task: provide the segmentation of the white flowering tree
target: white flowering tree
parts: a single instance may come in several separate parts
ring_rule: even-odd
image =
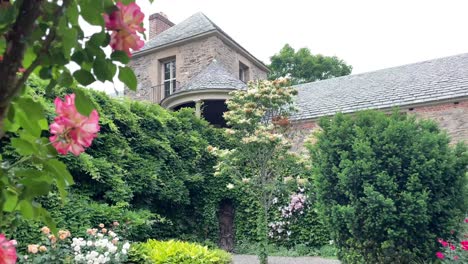
[[[232,91],[232,97],[227,103],[229,111],[223,114],[229,127],[226,131],[235,147],[228,150],[222,150],[210,147],[210,149],[219,159],[216,169],[215,175],[220,175],[232,178],[232,183],[228,184],[227,188],[231,189],[242,184],[258,198],[258,204],[262,207],[257,220],[257,232],[260,243],[260,249],[258,255],[262,264],[267,263],[267,256],[269,209],[273,201],[273,194],[288,177],[294,177],[286,162],[292,160],[285,157],[292,155],[289,151],[291,145],[286,136],[289,125],[289,117],[293,110],[293,96],[297,93],[292,87],[288,87],[286,79],[272,81],[257,81],[249,82],[247,90]]]

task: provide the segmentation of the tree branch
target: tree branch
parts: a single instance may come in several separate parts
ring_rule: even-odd
[[[4,35],[7,42],[6,52],[3,55],[3,59],[0,63],[0,138],[4,135],[3,126],[3,120],[6,116],[7,111],[13,96],[17,93],[16,88],[18,79],[17,78],[17,70],[21,65],[24,55],[26,47],[26,43],[25,38],[33,32],[35,22],[40,14],[40,6],[43,0],[28,0],[22,2],[17,18],[10,30]]]

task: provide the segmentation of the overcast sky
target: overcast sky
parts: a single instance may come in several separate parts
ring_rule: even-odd
[[[147,19],[150,14],[163,11],[173,23],[178,23],[195,13],[201,11],[228,34],[256,57],[267,63],[272,55],[278,52],[284,44],[289,43],[293,48],[309,47],[314,54],[335,55],[343,59],[354,67],[353,74],[468,52],[468,1],[456,0],[385,0],[291,0],[285,1],[271,0],[156,0],[150,5],[148,0],[136,0],[144,11]]]

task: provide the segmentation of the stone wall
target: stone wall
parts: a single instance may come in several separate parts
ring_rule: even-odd
[[[413,113],[419,118],[432,119],[439,123],[440,127],[446,130],[450,136],[453,142],[457,142],[464,141],[468,143],[468,100],[455,103],[448,103],[430,106],[419,107],[413,108],[415,109],[407,113]]]
[[[468,143],[468,100],[462,100],[464,101],[438,104],[428,106],[412,107],[401,110],[409,114],[414,114],[418,118],[435,120],[443,130],[445,130],[451,138],[453,144],[462,141]],[[317,120],[306,120],[293,123],[292,127],[293,149],[295,151],[302,151],[303,149],[304,140],[312,133],[317,130],[320,129],[317,123]]]
[[[162,76],[163,69],[161,63],[165,60],[171,58],[176,58],[176,78],[179,83],[179,88],[185,84],[192,78],[203,70],[215,58],[224,65],[237,79],[239,72],[239,61],[249,67],[250,74],[250,79],[266,79],[266,72],[258,67],[251,61],[244,57],[231,47],[225,44],[216,34],[205,38],[188,42],[179,46],[165,49],[139,57],[133,58],[129,64],[134,70],[138,80],[138,85],[136,93],[125,88],[125,95],[136,100],[144,100],[158,103],[164,98],[164,92],[161,85],[163,81]]]

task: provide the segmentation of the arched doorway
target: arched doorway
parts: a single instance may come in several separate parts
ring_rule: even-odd
[[[219,247],[224,250],[231,252],[234,250],[234,219],[235,211],[233,201],[226,199],[221,201],[218,214],[219,226]]]

